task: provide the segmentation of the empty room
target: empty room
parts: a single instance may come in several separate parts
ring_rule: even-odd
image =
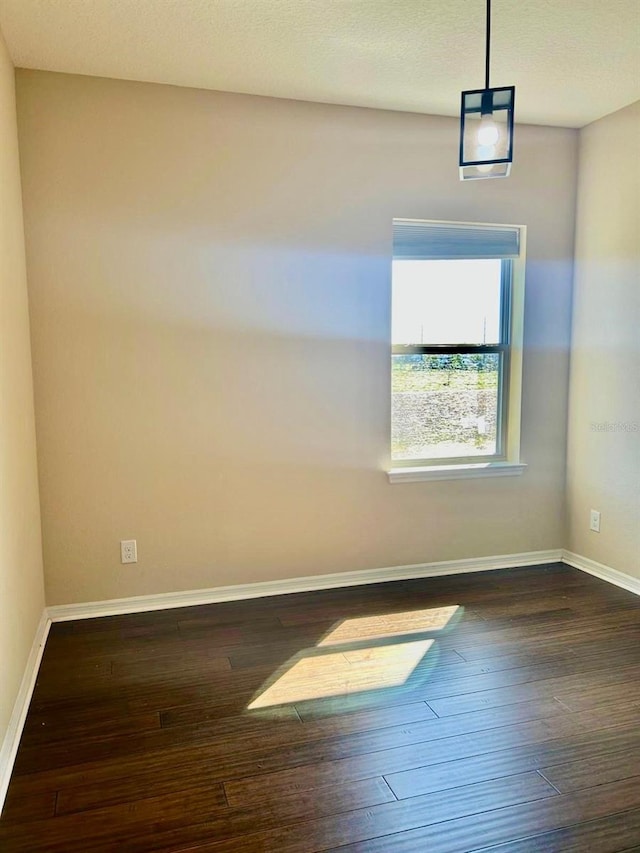
[[[640,3],[636,0],[52,0],[0,0],[0,850],[4,853],[628,853],[640,851]]]

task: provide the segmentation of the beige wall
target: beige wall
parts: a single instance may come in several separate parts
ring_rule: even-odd
[[[640,101],[581,130],[578,207],[576,234],[576,261],[567,490],[569,527],[568,546],[571,551],[640,578]],[[589,513],[591,508],[601,511],[601,533],[589,531]]]
[[[517,129],[517,160],[510,180],[460,184],[457,174],[457,121],[450,119],[294,102],[21,70],[18,86],[48,601],[52,604],[563,546],[566,413],[577,132],[523,125]],[[523,457],[530,466],[522,478],[390,485],[387,480],[390,393],[389,332],[391,221],[394,216],[527,224],[529,248],[525,339]],[[137,538],[140,562],[132,567],[119,564],[119,541]]]
[[[13,67],[0,33],[0,746],[3,740],[44,605],[40,521],[39,511],[27,295]]]

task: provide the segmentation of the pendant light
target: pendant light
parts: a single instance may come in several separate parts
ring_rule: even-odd
[[[489,72],[490,66],[491,0],[486,0],[486,45],[485,68],[485,88],[461,92],[460,147],[459,166],[461,180],[483,179],[509,176],[513,155],[515,86],[490,88]]]

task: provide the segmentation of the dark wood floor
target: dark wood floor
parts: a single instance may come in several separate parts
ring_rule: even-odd
[[[640,850],[640,598],[577,571],[558,565],[417,581],[402,582],[58,624],[52,627],[0,825],[0,851],[17,851],[159,851],[313,853],[458,853],[481,850],[493,853],[607,853]]]

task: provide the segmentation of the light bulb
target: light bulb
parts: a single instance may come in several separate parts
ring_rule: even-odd
[[[490,161],[487,163],[483,163],[482,168],[479,166],[480,171],[490,171],[496,156],[496,150],[494,145],[479,145],[476,150],[476,156],[479,161]]]
[[[477,170],[482,173],[489,173],[492,169],[494,164],[490,163],[488,164],[482,164],[477,166]]]
[[[477,139],[480,146],[493,146],[499,141],[499,131],[495,123],[492,121],[490,116],[486,116],[481,119],[477,135]]]

